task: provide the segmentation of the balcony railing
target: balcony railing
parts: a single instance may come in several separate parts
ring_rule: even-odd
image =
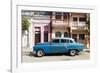
[[[68,20],[52,20],[52,25],[55,27],[59,26],[60,27],[64,27],[62,26],[68,27],[69,26],[68,22],[69,24]]]
[[[74,22],[73,21],[72,26],[76,26],[77,28],[77,26],[82,27],[86,26],[86,22]]]
[[[72,22],[71,28],[74,29],[87,30],[89,28],[86,26],[86,22]]]

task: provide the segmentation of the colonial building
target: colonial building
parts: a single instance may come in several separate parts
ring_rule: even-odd
[[[38,11],[22,11],[22,16],[27,16],[29,21],[30,21],[29,34],[28,35],[30,36],[27,36],[29,40],[27,41],[23,40],[22,39],[23,43],[24,46],[25,42],[30,45],[27,47],[31,47],[32,49],[32,45],[33,47],[36,43],[40,43],[41,41],[41,43],[50,41],[51,38],[50,35],[51,30],[50,25],[50,20],[51,12],[46,12],[42,11],[44,12]]]
[[[22,11],[23,14],[21,15],[28,16],[29,18],[29,20],[31,24],[30,23],[29,34],[29,46],[31,49],[33,45],[34,46],[37,43],[47,42],[52,40],[53,38],[60,37],[71,37],[75,39],[75,41],[82,43],[85,43],[83,44],[87,45],[87,41],[88,31],[89,30],[87,25],[86,23],[87,19],[87,15],[89,14],[85,13],[79,13],[63,12],[56,12],[40,11]]]
[[[71,13],[70,16],[70,23],[71,33],[71,37],[75,39],[77,42],[84,43],[86,46],[88,42],[87,43],[88,33],[88,28],[86,23],[87,19],[87,14],[85,13]]]
[[[36,11],[34,12],[31,22],[32,20],[32,34],[33,38],[32,41],[34,46],[36,43],[40,43],[41,41],[41,43],[50,41],[50,35],[49,37],[50,29],[50,25],[49,27],[50,23],[50,14],[52,13],[48,12],[42,12]]]
[[[89,14],[85,13],[70,13],[72,12],[69,13],[65,12],[67,13],[63,12],[53,12],[52,15],[52,38],[61,37],[70,37],[74,38],[76,42],[84,43],[87,47],[88,39],[87,40],[88,36],[88,29],[89,31],[87,24],[86,23],[87,19],[87,15]]]
[[[61,37],[69,37],[70,35],[69,21],[69,13],[57,12],[53,12],[52,15],[52,38]]]

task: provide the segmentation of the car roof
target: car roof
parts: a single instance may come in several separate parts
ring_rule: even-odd
[[[72,38],[69,37],[65,38],[52,38],[55,39],[68,39],[75,40]]]

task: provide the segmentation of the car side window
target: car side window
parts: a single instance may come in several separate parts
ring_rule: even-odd
[[[69,43],[69,40],[67,38],[66,43]]]
[[[59,39],[55,39],[51,42],[55,43],[59,43]]]
[[[73,41],[69,39],[68,40],[67,38],[66,43],[73,43]]]
[[[61,39],[61,43],[66,43],[66,40],[65,39]]]

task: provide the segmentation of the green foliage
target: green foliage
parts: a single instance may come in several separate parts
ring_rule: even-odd
[[[30,25],[29,20],[28,22],[28,17],[24,16],[22,18],[22,30],[28,30],[28,29]]]

